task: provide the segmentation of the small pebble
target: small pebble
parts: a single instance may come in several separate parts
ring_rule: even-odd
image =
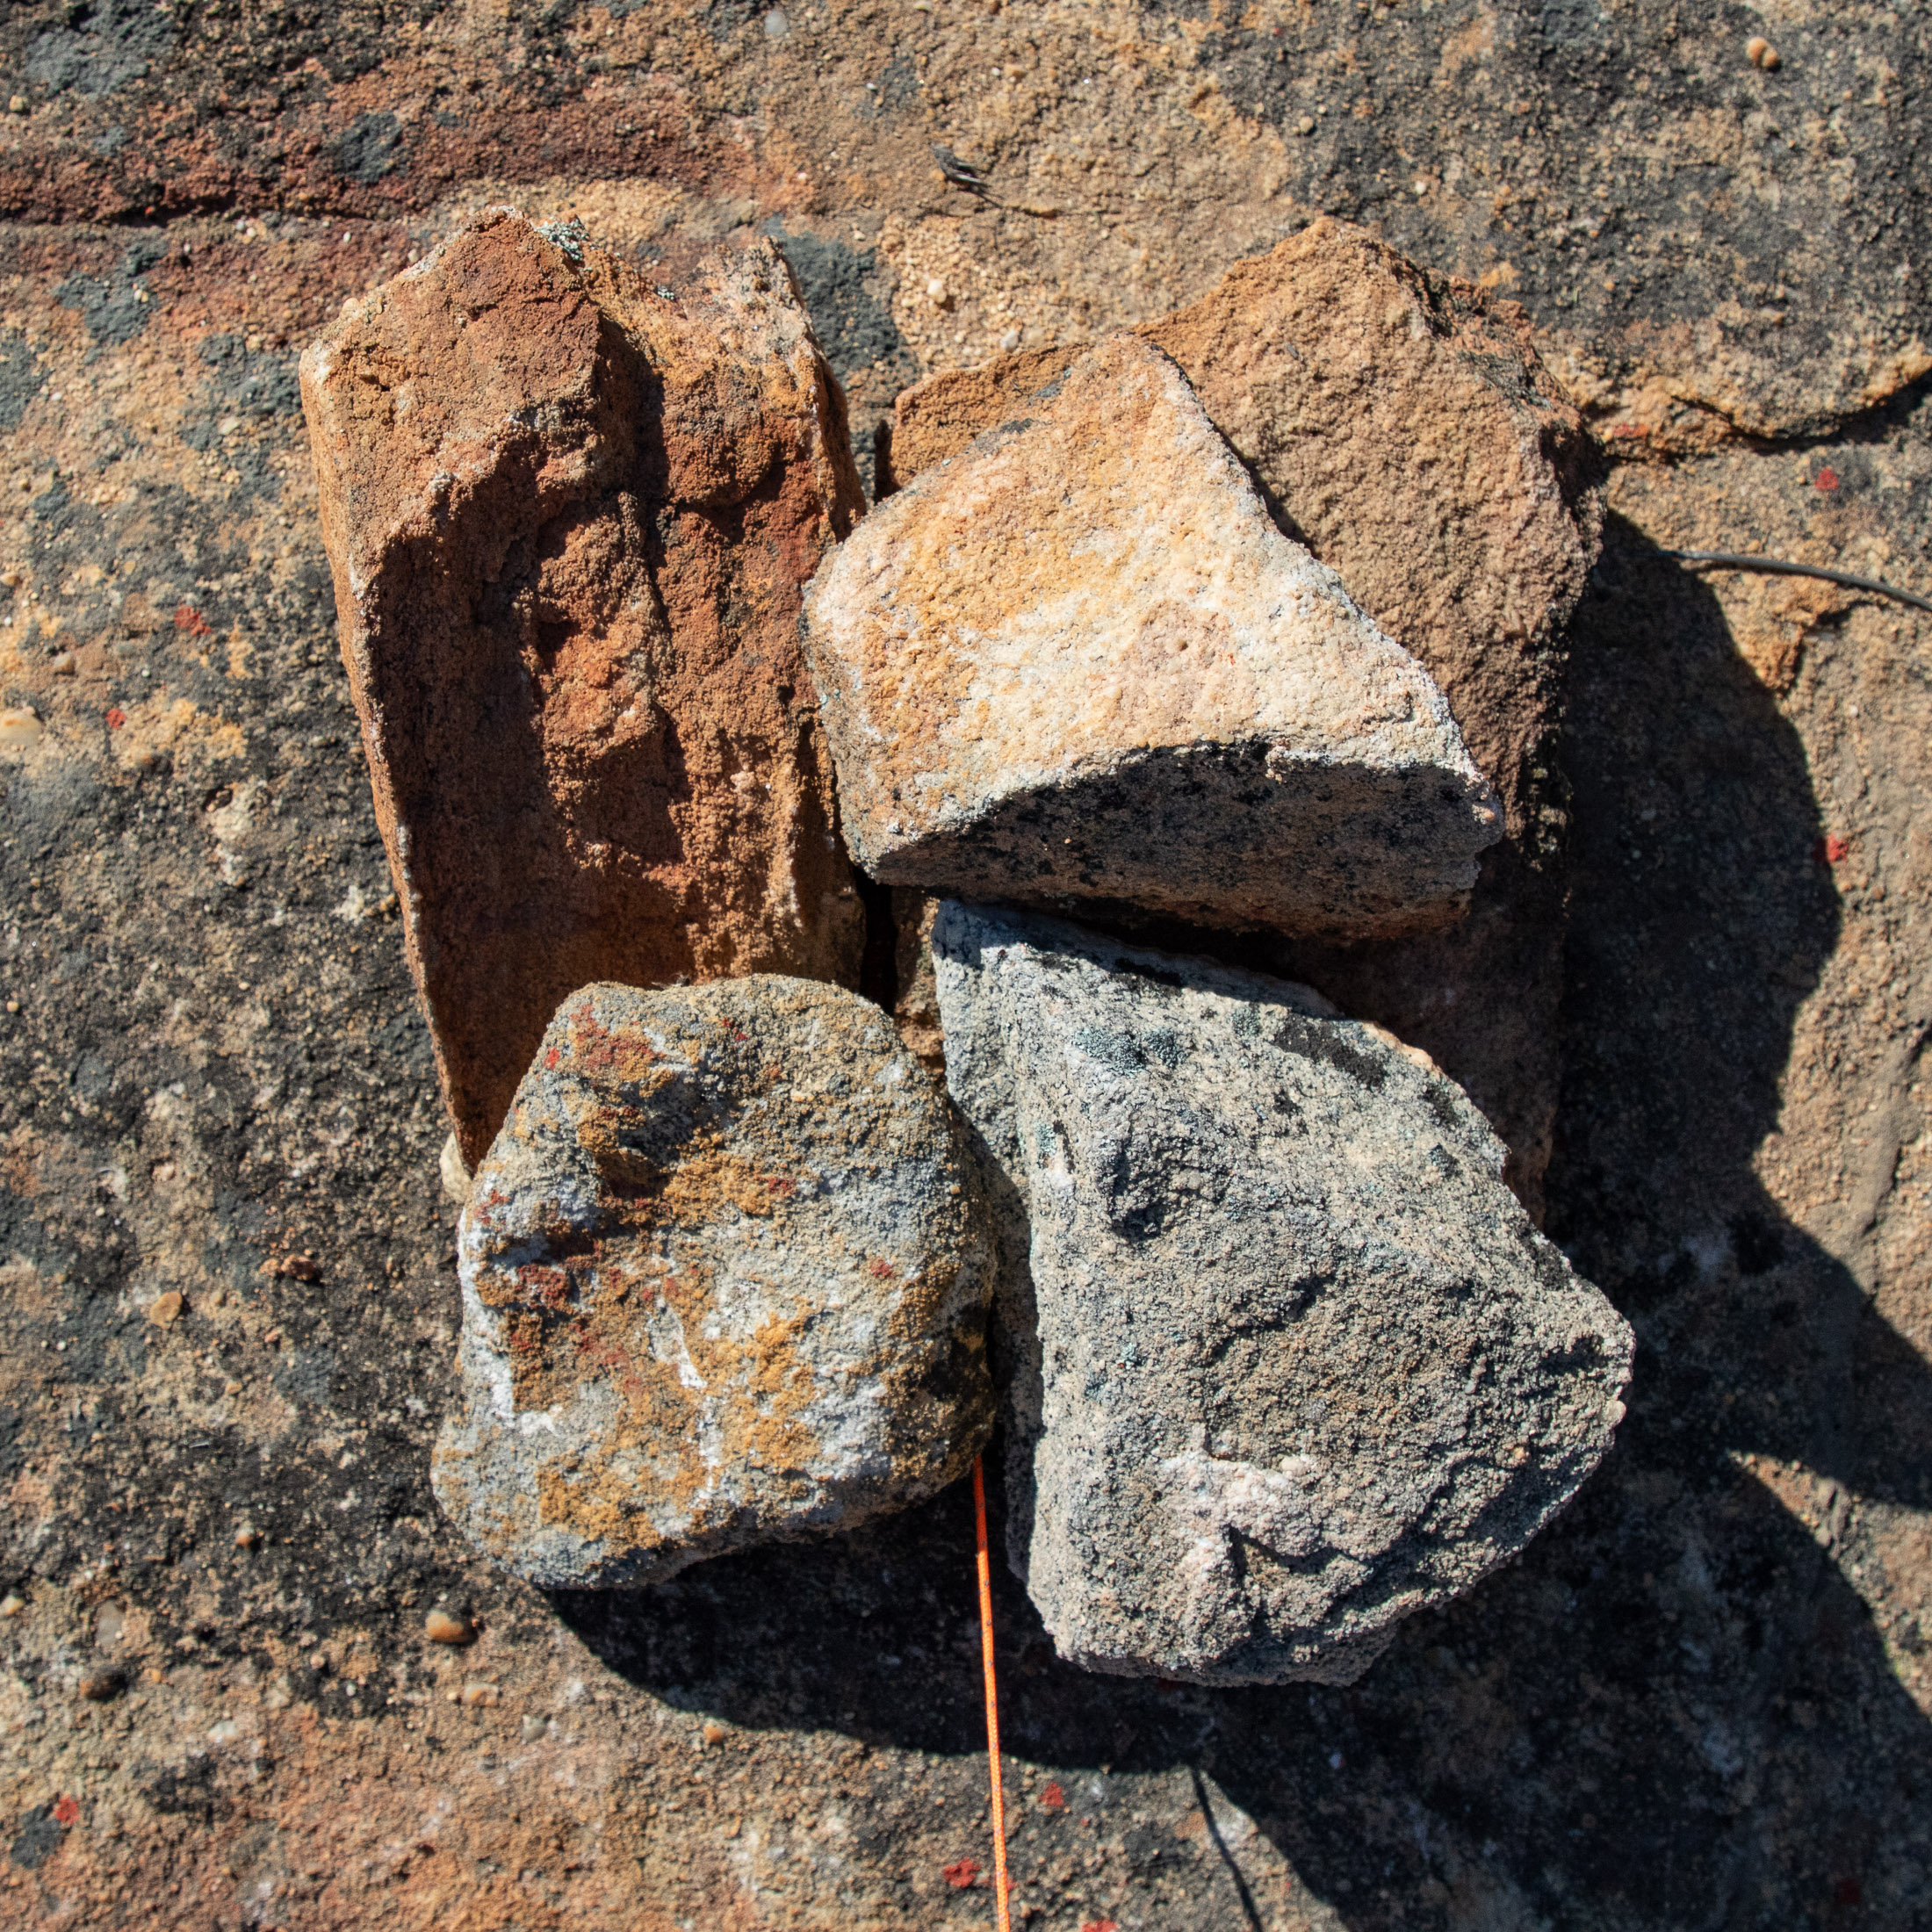
[[[26,1606],[25,1601],[18,1594],[11,1593],[0,1599],[0,1618],[16,1618],[23,1614]]]
[[[544,1736],[548,1727],[546,1719],[536,1714],[526,1714],[521,1722],[521,1737],[525,1743],[533,1743]]]
[[[1748,57],[1754,65],[1765,71],[1775,71],[1781,66],[1781,58],[1776,47],[1762,37],[1754,37],[1748,42],[1746,50]]]
[[[1316,130],[1316,123],[1313,117],[1304,115],[1298,119],[1295,126],[1295,131],[1298,135],[1304,136],[1311,135]]]
[[[63,650],[54,654],[49,664],[50,670],[54,676],[68,677],[76,675],[76,660],[73,652]]]
[[[489,1683],[472,1682],[465,1684],[461,1696],[462,1704],[473,1707],[493,1707],[500,1702],[500,1691],[497,1686]]]
[[[118,1669],[108,1669],[90,1673],[82,1678],[78,1687],[82,1697],[90,1701],[100,1703],[110,1701],[119,1695],[124,1687],[125,1680]]]
[[[147,1312],[148,1320],[159,1326],[169,1326],[177,1321],[185,1309],[184,1297],[178,1292],[171,1291],[163,1294],[150,1305]]]
[[[244,1550],[253,1550],[260,1545],[262,1539],[259,1531],[252,1525],[244,1525],[237,1529],[234,1537],[235,1546]]]
[[[230,1397],[243,1393],[244,1386],[240,1381],[230,1379],[224,1385],[224,1393]]]
[[[25,97],[17,94],[11,97],[9,103],[9,111],[15,114],[24,114],[28,112],[29,104]]]
[[[999,349],[1006,353],[1011,353],[1018,350],[1021,342],[1021,331],[1017,328],[1010,328],[1002,334],[999,339]]]
[[[23,747],[33,744],[43,735],[44,726],[32,710],[24,708],[0,710],[0,747]]]
[[[727,1734],[724,1726],[715,1720],[708,1720],[702,1727],[702,1734],[704,1743],[708,1746],[716,1745],[724,1740]]]
[[[278,1346],[282,1339],[282,1331],[278,1328],[272,1328],[266,1332],[263,1337],[265,1344],[272,1347]]]
[[[451,1646],[465,1646],[473,1641],[476,1634],[473,1626],[467,1618],[456,1616],[442,1609],[434,1609],[428,1614],[424,1625],[425,1635],[433,1642]]]
[[[782,8],[774,8],[765,15],[763,24],[765,34],[768,39],[778,40],[787,37],[790,30],[789,19]]]
[[[452,1132],[446,1139],[439,1157],[439,1178],[443,1193],[449,1198],[461,1205],[466,1205],[470,1195],[472,1177],[463,1158],[456,1135]]]

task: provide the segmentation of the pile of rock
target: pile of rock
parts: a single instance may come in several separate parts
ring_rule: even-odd
[[[928,382],[900,400],[887,499],[863,518],[839,397],[780,257],[768,246],[723,262],[698,292],[655,290],[580,236],[498,211],[340,320],[302,366],[348,659],[409,945],[472,1186],[460,1234],[465,1404],[436,1452],[438,1496],[482,1548],[545,1585],[645,1582],[744,1542],[844,1527],[954,1481],[1005,1416],[1010,1554],[1063,1654],[1093,1668],[1224,1683],[1358,1676],[1405,1614],[1464,1588],[1530,1538],[1601,1458],[1621,1412],[1629,1331],[1538,1230],[1504,1172],[1533,1200],[1548,1065],[1496,1011],[1549,996],[1548,906],[1531,803],[1551,723],[1551,648],[1597,537],[1580,426],[1507,321],[1352,231],[1323,222],[1149,330]],[[839,829],[860,869],[898,890],[900,1027],[856,992],[865,919]],[[1452,1040],[1476,1100],[1376,1010],[1483,986]],[[1221,933],[1271,963],[1308,948],[1357,1019],[1294,980],[1193,957]]]

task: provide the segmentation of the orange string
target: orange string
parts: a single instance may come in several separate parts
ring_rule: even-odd
[[[995,1883],[998,1932],[1011,1932],[998,1705],[985,1493],[982,1461],[977,1457],[972,1469],[977,1528],[977,1557],[988,1747],[991,1771],[991,1805],[994,1842]]]

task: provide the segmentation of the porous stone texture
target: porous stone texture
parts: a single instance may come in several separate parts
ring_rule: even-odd
[[[498,208],[372,295],[352,302],[302,358],[301,375],[342,635],[384,840],[462,1154],[472,1164],[490,1144],[543,1027],[563,996],[595,979],[645,984],[772,970],[854,981],[861,943],[860,911],[835,835],[831,776],[796,635],[800,588],[861,506],[838,394],[782,259],[766,244],[708,263],[694,286],[674,297],[566,226],[537,227]]]
[[[1551,728],[1559,660],[1549,650],[1597,554],[1602,512],[1591,444],[1578,409],[1543,366],[1520,312],[1451,279],[1430,275],[1364,229],[1324,217],[1259,256],[1239,263],[1202,299],[1135,332],[1174,358],[1209,416],[1261,483],[1287,525],[1337,573],[1371,617],[1417,656],[1443,690],[1474,761],[1504,796],[1518,835],[1539,746]],[[996,425],[1031,413],[1030,397],[1071,366],[1081,348],[1021,351],[979,369],[941,372],[905,392],[897,401],[890,459],[901,486]]]
[[[585,988],[559,1009],[474,1184],[458,1237],[465,1313],[460,1363],[465,1403],[439,1438],[433,1476],[443,1507],[482,1549],[542,1585],[605,1586],[662,1580],[697,1560],[751,1543],[847,1527],[936,1491],[968,1467],[991,1424],[984,1331],[991,1247],[977,1177],[946,1099],[876,1007],[842,989],[780,976],[757,976],[691,989]]]
[[[1373,1027],[1344,1020],[1307,987],[1113,943],[1060,923],[944,904],[934,931],[950,1092],[984,1141],[1004,1222],[1002,1304],[1015,1344],[1009,1389],[1009,1553],[1062,1655],[1093,1669],[1215,1683],[1355,1680],[1406,1616],[1457,1594],[1525,1546],[1591,1472],[1621,1418],[1633,1337],[1614,1309],[1534,1228],[1500,1179],[1503,1150],[1471,1102],[1423,1056]]]
[[[1468,1087],[1511,1150],[1510,1181],[1531,1205],[1539,1207],[1556,1099],[1555,1011],[1562,970],[1564,793],[1556,755],[1566,623],[1597,552],[1602,515],[1597,453],[1576,407],[1545,368],[1521,311],[1465,282],[1429,273],[1359,227],[1324,217],[1230,270],[1198,301],[1137,329],[1177,361],[1210,416],[1262,484],[1281,522],[1337,572],[1370,616],[1417,657],[1442,689],[1474,762],[1497,789],[1505,835],[1485,856],[1469,919],[1395,953],[1301,942],[1270,963],[1330,987],[1357,1010],[1423,1043]],[[1022,350],[976,368],[941,371],[898,397],[890,448],[890,473],[902,485],[996,425],[1027,414],[1033,393],[1058,378],[1083,351],[1064,345]]]
[[[1357,1687],[1177,1688],[1061,1663],[1004,1562],[993,1574],[1009,1790],[1034,1792],[1013,1849],[1015,1925],[1212,1929],[1246,1922],[1210,1818],[1270,1932],[1496,1923],[1594,1932],[1932,1923],[1932,1061],[1919,1051],[1932,931],[1932,632],[1900,607],[1798,580],[1683,570],[1662,548],[1756,551],[1932,586],[1932,392],[1876,379],[1925,323],[1932,231],[1922,97],[1932,10],[1860,0],[1758,25],[1717,1],[1435,8],[790,5],[785,38],[738,6],[249,9],[25,2],[0,11],[0,102],[9,247],[0,256],[0,661],[45,735],[0,759],[9,814],[0,876],[19,927],[0,1041],[10,1219],[1,1302],[0,1921],[196,1932],[254,1917],[301,1932],[578,1932],[586,1925],[920,1932],[988,1907],[984,1722],[967,1485],[843,1536],[725,1556],[645,1591],[546,1595],[476,1554],[428,1492],[429,1447],[455,1386],[455,1215],[436,1174],[448,1123],[404,952],[336,645],[293,350],[494,197],[588,224],[671,286],[738,224],[811,231],[864,276],[923,373],[1161,316],[1322,210],[1374,223],[1413,259],[1515,297],[1616,455],[1605,560],[1574,620],[1564,743],[1575,888],[1550,1229],[1650,1344],[1612,1455],[1525,1555],[1443,1610],[1418,1614]],[[984,203],[935,179],[933,141],[988,168],[1003,198],[1065,209],[1054,221]],[[1473,1085],[1440,1025],[1486,995],[1464,982],[1458,1007],[1377,1018]],[[468,1649],[424,1640],[433,1604],[474,1616]],[[116,86],[119,38],[155,32],[167,50]],[[128,1688],[110,1705],[78,1697],[75,1675],[112,1666]],[[320,1280],[260,1272],[282,1253],[314,1256]],[[186,1308],[166,1329],[141,1311],[171,1290]]]
[[[989,436],[885,502],[827,562],[806,594],[806,636],[839,773],[843,825],[859,862],[883,881],[1039,901],[1098,900],[1228,927],[1380,935],[1441,923],[1464,905],[1480,849],[1496,838],[1496,809],[1435,687],[1417,662],[1362,616],[1337,577],[1272,526],[1262,500],[1167,357],[1124,335],[1072,365],[1027,416]]]

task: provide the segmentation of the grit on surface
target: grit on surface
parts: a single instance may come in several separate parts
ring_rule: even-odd
[[[1617,456],[1604,559],[1571,625],[1566,770],[1539,809],[1570,849],[1574,898],[1547,1229],[1638,1331],[1629,1418],[1608,1461],[1522,1560],[1447,1610],[1416,1618],[1359,1686],[1215,1692],[1084,1676],[1056,1663],[1018,1585],[998,1578],[1020,1908],[1034,1928],[1903,1927],[1932,1918],[1932,1081],[1927,1071],[1932,628],[1911,611],[1806,582],[1683,573],[1662,549],[1765,549],[1932,588],[1932,393],[1927,386],[1924,11],[1641,0],[1338,6],[704,6],[40,4],[1,22],[0,529],[0,702],[45,721],[4,725],[5,1294],[0,1300],[0,1921],[30,1926],[926,1928],[990,1922],[969,1499],[957,1491],[834,1545],[729,1556],[646,1595],[546,1598],[477,1563],[435,1510],[428,1448],[451,1395],[458,1306],[439,1109],[335,644],[293,359],[335,310],[494,199],[582,220],[671,282],[718,240],[780,237],[850,398],[862,471],[898,388],[935,370],[1160,316],[1318,212],[1368,223],[1423,263],[1510,293]],[[933,141],[991,170],[998,206],[942,183]],[[474,1612],[473,1647],[424,1642],[436,1604]]]

